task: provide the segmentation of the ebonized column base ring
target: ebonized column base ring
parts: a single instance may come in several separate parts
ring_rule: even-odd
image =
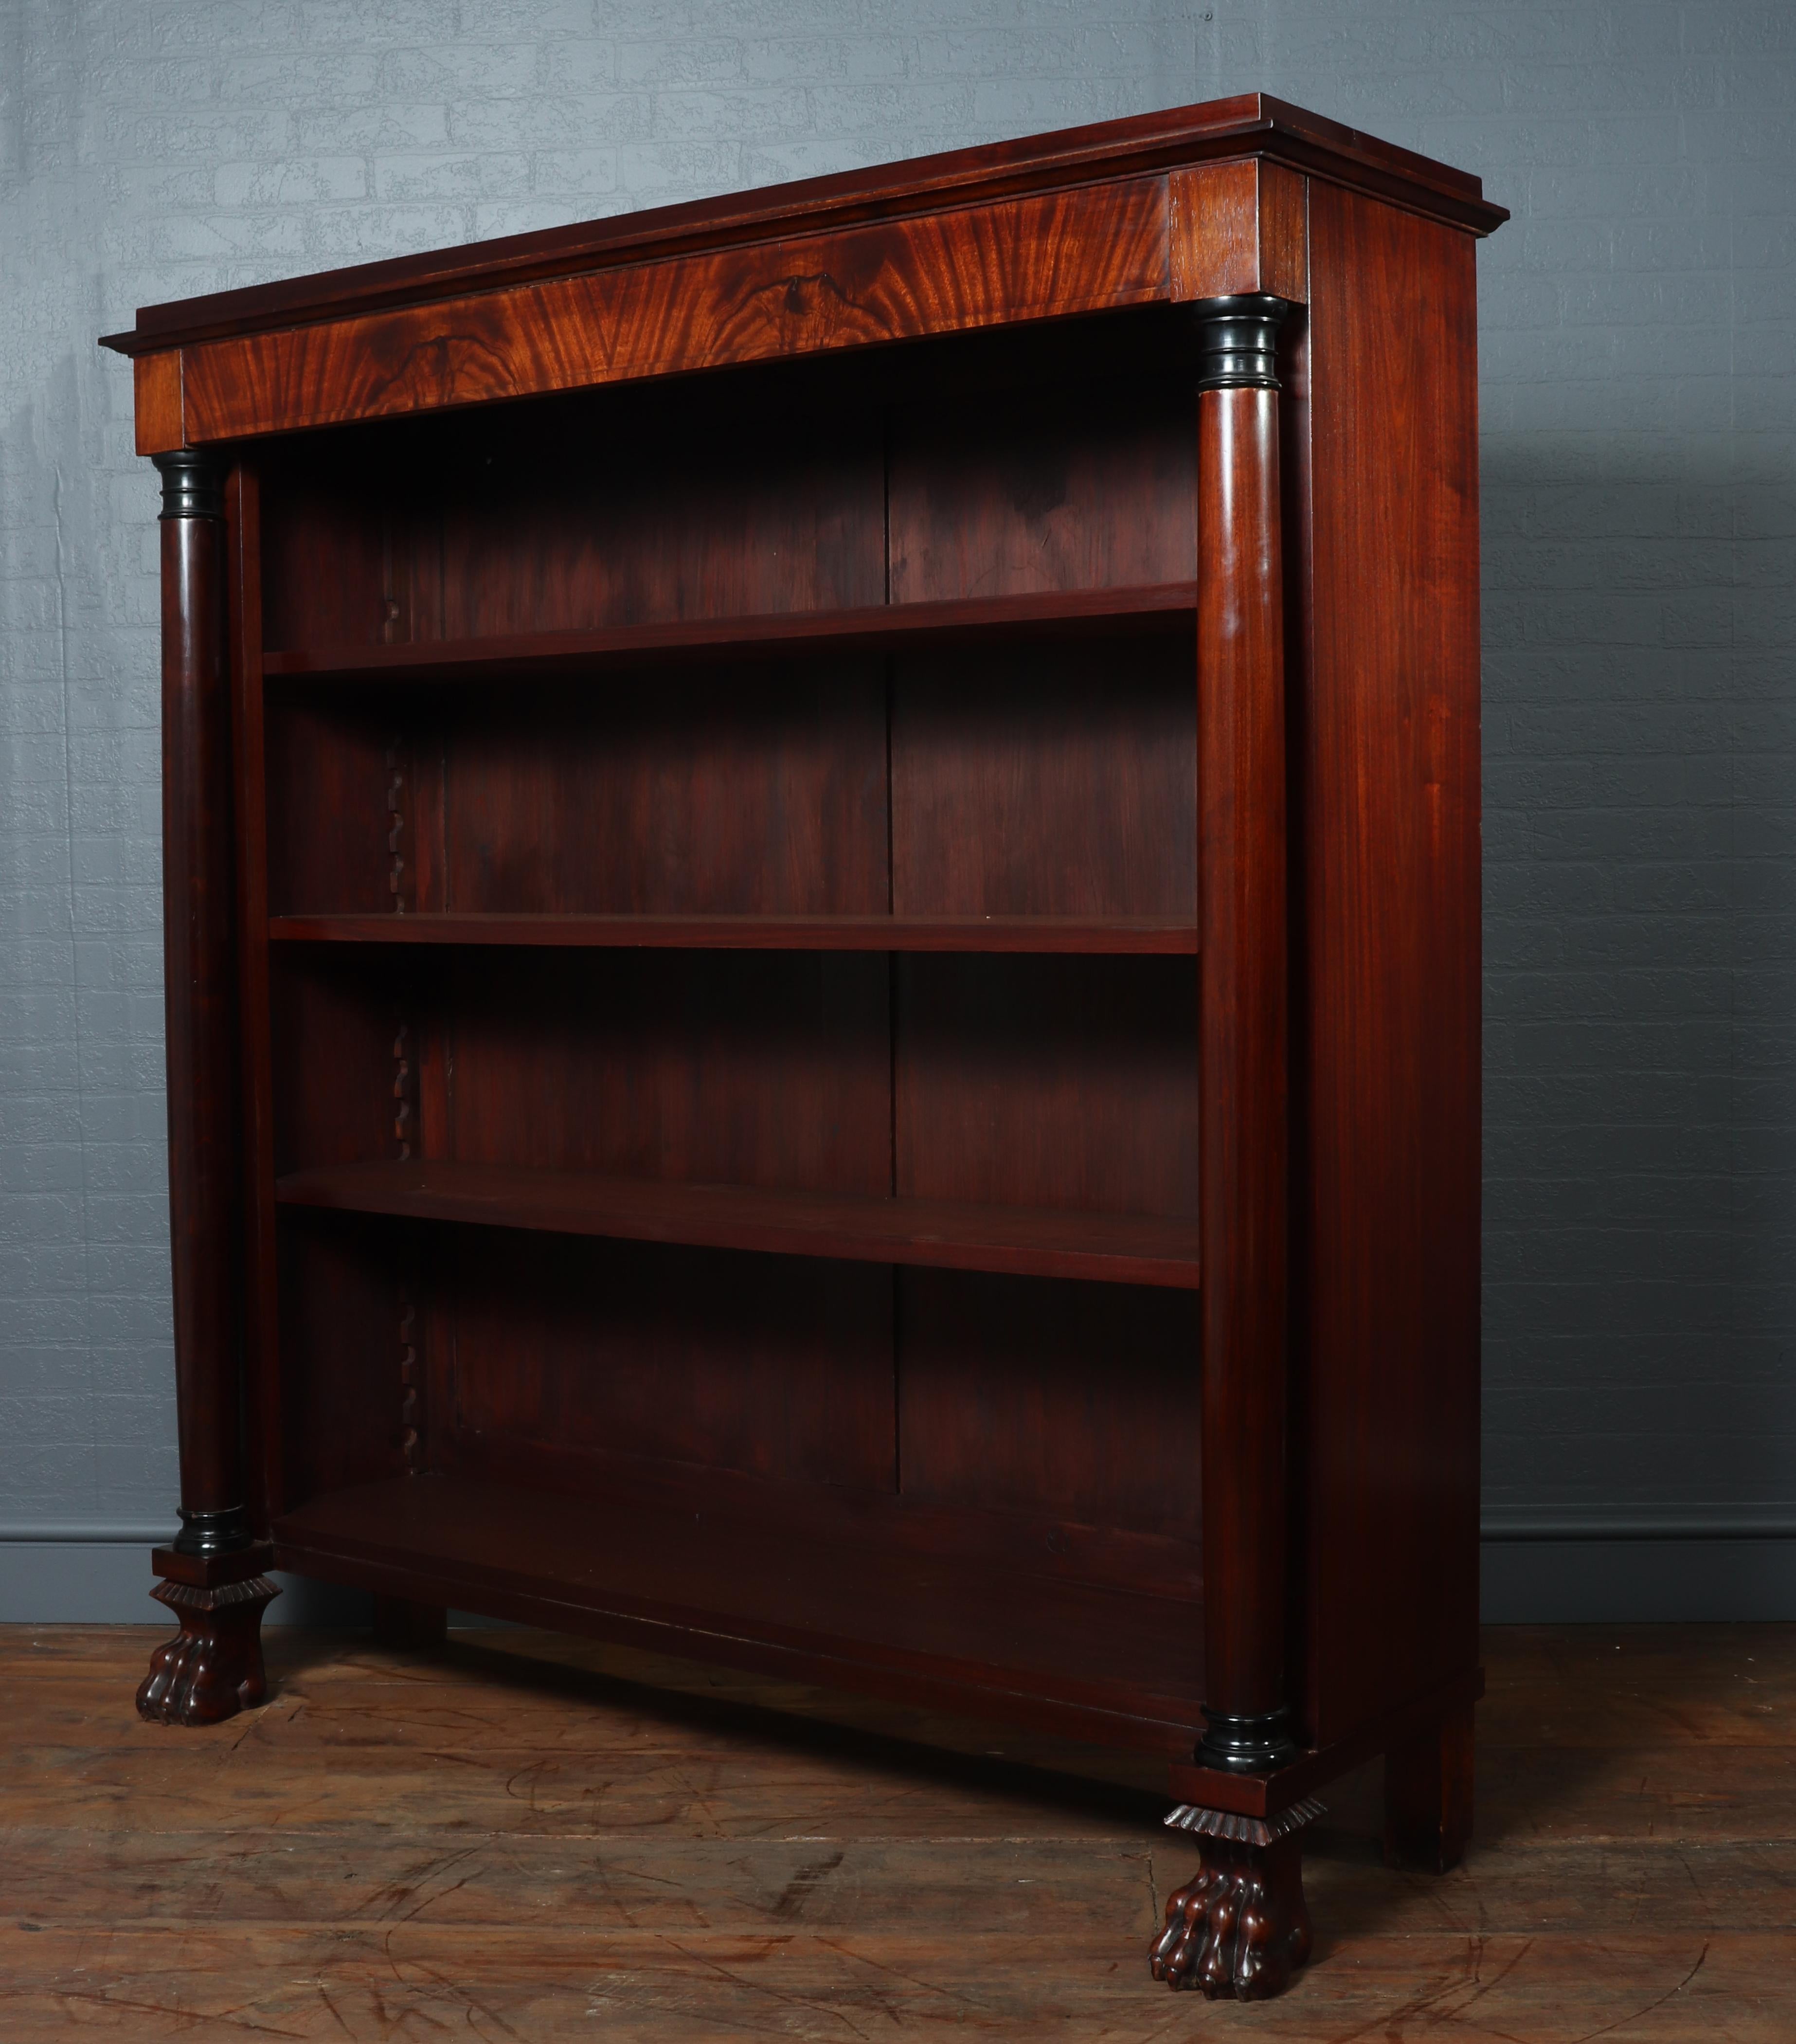
[[[1163,1928],[1149,1953],[1151,1974],[1174,1989],[1196,1989],[1209,1999],[1261,2000],[1280,1994],[1310,1955],[1313,1934],[1301,1881],[1301,1831],[1325,1807],[1314,1799],[1306,1799],[1267,1820],[1183,1804],[1165,1819],[1169,1827],[1192,1832],[1202,1840],[1199,1870],[1190,1882],[1169,1897]]]
[[[136,1702],[139,1716],[148,1721],[184,1726],[221,1722],[265,1700],[267,1688],[260,1639],[261,1616],[279,1590],[265,1577],[259,1576],[209,1587],[176,1581],[159,1582],[150,1594],[175,1612],[181,1630],[153,1653],[150,1672],[137,1691]]]

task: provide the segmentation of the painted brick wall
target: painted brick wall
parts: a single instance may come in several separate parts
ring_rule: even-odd
[[[0,1521],[12,1528],[166,1523],[175,1490],[163,1202],[158,896],[154,477],[131,453],[129,373],[91,344],[143,302],[1260,86],[1474,170],[1518,217],[1482,252],[1486,562],[1487,958],[1487,1504],[1511,1530],[1796,1513],[1796,402],[1792,385],[1796,9],[1785,4],[1291,0],[911,0],[902,7],[851,0],[0,0]],[[1510,1550],[1509,1604],[1559,1609],[1569,1549]],[[1576,1590],[1587,1604],[1639,1606],[1662,1570]],[[1788,1546],[1752,1549],[1772,1580],[1795,1589]]]

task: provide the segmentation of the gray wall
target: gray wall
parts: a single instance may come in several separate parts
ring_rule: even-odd
[[[132,455],[129,371],[92,344],[144,302],[1261,86],[1476,171],[1517,218],[1483,250],[1487,905],[1487,1478],[1488,1613],[1513,1616],[1796,1615],[1796,843],[1792,344],[1796,6],[1716,0],[1683,6],[1315,0],[0,0],[0,1616],[143,1616],[144,1531],[168,1525],[175,1485],[162,1170],[153,477]]]

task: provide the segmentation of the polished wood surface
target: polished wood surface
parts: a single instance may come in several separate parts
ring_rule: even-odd
[[[594,263],[636,260],[874,217],[894,217],[1011,195],[1019,191],[1137,175],[1184,163],[1264,158],[1487,233],[1508,215],[1482,197],[1479,179],[1262,93],[1248,94],[697,202],[266,284],[140,309],[136,333],[108,339],[136,352],[252,326],[305,322],[382,304],[457,296],[471,284],[521,281]]]
[[[1199,1013],[1204,1290],[1200,1386],[1205,1454],[1204,1546],[1218,1590],[1206,1604],[1208,1707],[1234,1717],[1261,1718],[1285,1708],[1287,1500],[1288,990],[1284,601],[1277,391],[1264,387],[1205,390],[1198,403],[1199,524],[1213,540],[1199,595],[1198,669],[1202,959]]]
[[[399,945],[465,944],[498,946],[962,952],[1080,953],[1135,955],[1195,955],[1199,939],[1195,924],[1142,916],[1098,919],[1043,915],[731,916],[426,912],[421,915],[286,915],[270,920],[267,934],[271,942]]]
[[[443,307],[434,303],[182,348],[183,432],[196,444],[573,390],[1164,300],[1170,297],[1165,179],[1144,179],[844,230],[792,244],[784,240],[485,293]]]
[[[1194,1223],[1134,1215],[913,1197],[821,1197],[766,1188],[653,1181],[491,1164],[411,1160],[292,1171],[276,1181],[276,1197],[289,1205],[783,1254],[1197,1289],[1198,1231]]]
[[[1226,167],[1175,171],[1169,179],[1169,229],[1173,298],[1178,301],[1264,292],[1298,304],[1307,298],[1307,179],[1284,164],[1256,156]]]
[[[401,1655],[350,1637],[271,1632],[269,1704],[217,1729],[179,1733],[136,1721],[125,1702],[154,1633],[146,1628],[9,1628],[0,1635],[0,1710],[21,1735],[0,1755],[0,2024],[11,2044],[271,2035],[315,2041],[457,2034],[557,2041],[604,2034],[652,2044],[757,2031],[816,2038],[865,2034],[1149,2040],[1242,2029],[1276,2040],[1506,2038],[1515,2044],[1784,2044],[1796,2031],[1796,1638],[1789,1627],[1489,1630],[1481,1642],[1491,1690],[1479,1715],[1479,1829],[1462,1866],[1441,1879],[1383,1862],[1378,1767],[1337,1784],[1307,1838],[1306,1874],[1318,1950],[1286,1997],[1253,2011],[1176,2006],[1149,1984],[1142,1950],[1190,1862],[1162,1828],[1161,1772],[1153,1761],[627,1650],[540,1635],[451,1635],[446,1648]]]
[[[357,681],[409,677],[424,680],[522,680],[574,672],[584,675],[615,664],[627,670],[721,649],[739,656],[747,650],[772,655],[824,642],[844,651],[881,651],[925,640],[1005,644],[1036,633],[1057,639],[1083,625],[1108,626],[1138,618],[1146,623],[1193,609],[1195,584],[1186,582],[1146,586],[1051,587],[936,601],[911,601],[847,610],[806,610],[620,625],[593,630],[489,635],[461,640],[315,646],[263,655],[266,674]]]
[[[1475,1606],[1463,1590],[1478,1568],[1480,1021],[1477,413],[1473,248],[1463,237],[1317,185],[1311,198],[1312,266],[1303,455],[1311,480],[1307,559],[1295,591],[1308,665],[1292,756],[1303,879],[1295,950],[1300,1043],[1296,1109],[1304,1155],[1295,1205],[1298,1424],[1307,1499],[1302,1595],[1310,1614],[1303,1689],[1313,1739],[1326,1742],[1383,1707],[1476,1666]]]
[[[214,1535],[244,1504],[237,1210],[240,1183],[236,955],[231,732],[226,640],[226,552],[221,472],[207,465],[165,477],[165,513],[159,522],[162,574],[162,788],[171,1277],[182,1510]],[[248,1527],[224,1529],[227,1544],[243,1545]]]
[[[1161,1973],[1206,1991],[1272,1992],[1302,1958],[1299,1837],[1317,1788],[1390,1748],[1393,1845],[1445,1865],[1472,1821],[1465,1726],[1476,1694],[1476,478],[1472,240],[1499,220],[1472,180],[1257,98],[149,312],[135,336],[143,436],[232,443],[222,515],[171,551],[171,928],[201,901],[212,965],[171,959],[171,1086],[178,1251],[228,1323],[198,1397],[182,1370],[184,1489],[223,1495],[242,1412],[244,1539],[272,1536],[283,1565],[374,1591],[419,1638],[451,1606],[665,1645],[1158,1752],[1207,1855]],[[224,1131],[209,1233],[182,1222],[196,1157]]]

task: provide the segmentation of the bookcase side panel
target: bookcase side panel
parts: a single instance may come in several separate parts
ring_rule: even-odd
[[[1478,1572],[1479,1085],[1479,589],[1474,242],[1466,235],[1319,182],[1311,194],[1310,657],[1295,775],[1303,845],[1297,993],[1306,1062],[1298,1079],[1307,1164],[1295,1286],[1308,1329],[1294,1409],[1307,1460],[1311,1731],[1330,1739],[1476,1664]]]

